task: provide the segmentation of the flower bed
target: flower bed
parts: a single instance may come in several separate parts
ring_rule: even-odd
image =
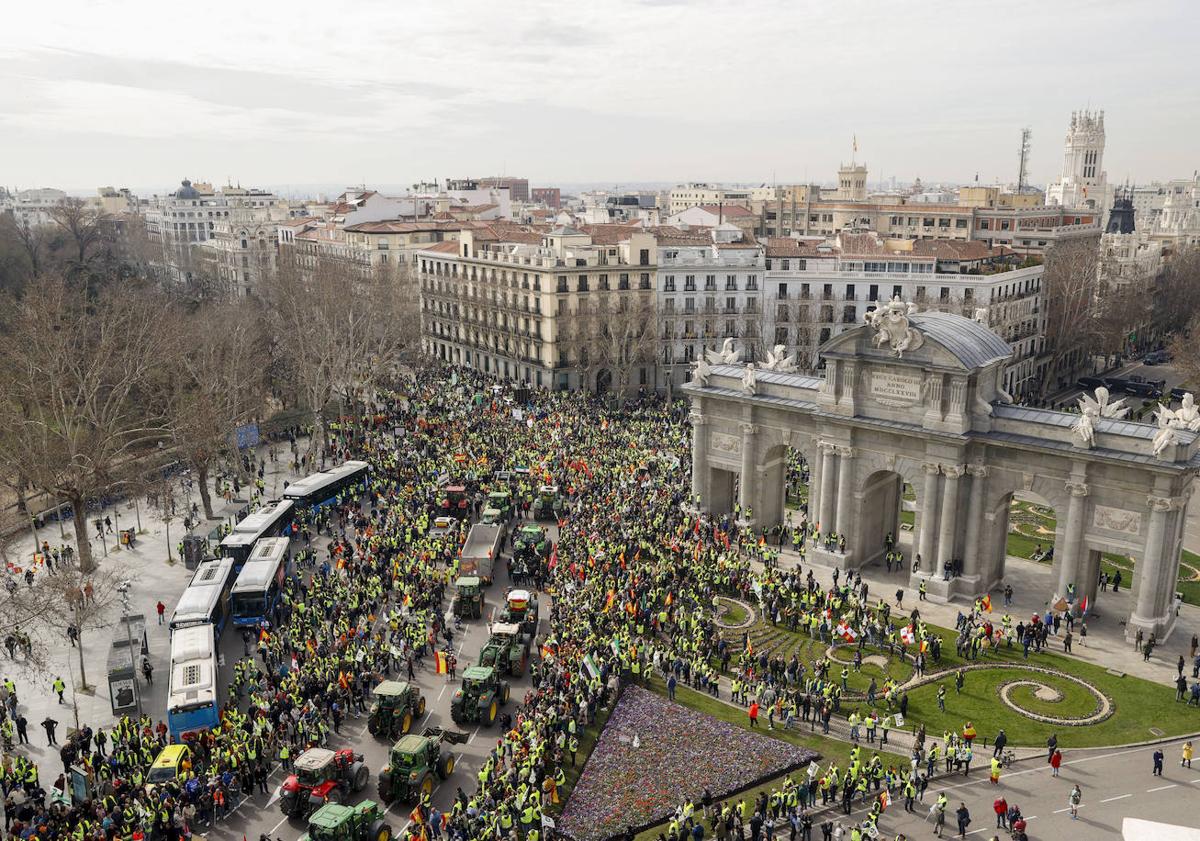
[[[597,743],[558,821],[558,831],[578,841],[600,841],[623,832],[628,827],[638,829],[663,821],[683,800],[701,797],[707,787],[717,799],[808,763],[817,753],[765,735],[760,736],[668,700],[637,686],[626,688]]]

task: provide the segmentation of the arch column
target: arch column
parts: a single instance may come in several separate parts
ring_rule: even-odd
[[[840,535],[848,535],[848,527],[851,521],[850,504],[852,494],[853,480],[851,474],[855,452],[852,447],[836,447],[838,458],[838,483],[834,530]]]
[[[741,424],[742,438],[741,471],[739,487],[739,502],[741,506],[743,518],[752,521],[752,517],[746,512],[753,513],[752,508],[754,498],[753,487],[758,478],[755,472],[755,444],[756,436],[759,430],[758,426],[752,423]]]
[[[1069,585],[1075,584],[1077,598],[1085,589],[1078,580],[1080,569],[1080,556],[1084,522],[1085,501],[1090,489],[1086,483],[1072,479],[1064,484],[1070,495],[1064,533],[1064,545],[1060,550],[1056,548],[1058,560],[1057,594],[1066,598]]]
[[[693,428],[692,496],[698,510],[704,511],[708,509],[709,500],[708,485],[708,458],[710,421],[700,412],[694,408],[689,415]]]
[[[943,567],[945,562],[953,559],[955,546],[955,530],[957,525],[959,480],[965,473],[965,467],[961,465],[949,465],[941,467],[945,477],[944,490],[942,496],[941,515],[937,554],[938,562],[937,567],[939,572]]]
[[[965,542],[963,558],[963,577],[977,592],[990,587],[992,581],[981,581],[981,537],[983,529],[983,502],[986,478],[989,472],[985,465],[967,465],[966,471],[970,476],[970,487],[968,503]]]
[[[940,469],[940,464],[927,462],[922,465],[925,476],[922,495],[920,533],[918,539],[918,549],[922,562],[921,572],[931,575],[937,574],[935,552],[935,534],[938,505],[938,484]]]
[[[821,473],[819,519],[819,525],[822,533],[828,533],[832,528],[834,517],[834,467],[835,445],[823,442],[820,446],[821,456]]]
[[[1173,594],[1173,586],[1168,594],[1162,585],[1164,565],[1170,565],[1164,553],[1166,534],[1170,524],[1168,514],[1178,501],[1170,497],[1151,495],[1147,499],[1150,516],[1144,557],[1139,560],[1137,575],[1138,585],[1135,608],[1127,624],[1127,634],[1131,636],[1136,633],[1135,626],[1143,629],[1148,637],[1150,633],[1156,633],[1161,643],[1168,625],[1170,598]]]

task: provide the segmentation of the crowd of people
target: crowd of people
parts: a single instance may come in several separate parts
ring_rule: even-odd
[[[305,748],[335,739],[347,713],[364,711],[373,683],[391,674],[409,678],[454,637],[447,611],[465,525],[432,531],[437,491],[449,475],[479,495],[502,487],[526,510],[541,483],[558,485],[566,499],[554,551],[527,575],[552,595],[549,623],[543,626],[534,686],[503,726],[470,791],[459,788],[450,807],[439,811],[426,799],[413,811],[410,838],[496,839],[518,830],[526,841],[540,841],[544,810],[557,803],[584,730],[613,699],[619,678],[644,681],[651,673],[718,695],[724,673],[735,701],[765,712],[770,726],[821,725],[827,732],[831,715],[851,715],[854,748],[848,767],[815,765],[754,801],[682,804],[664,836],[682,840],[703,816],[719,837],[739,838],[747,830],[787,820],[807,838],[815,825],[830,839],[838,822],[811,816],[816,806],[869,804],[868,829],[894,797],[910,809],[923,800],[939,760],[970,764],[966,734],[943,734],[941,746],[919,730],[907,764],[860,744],[859,726],[868,732],[868,746],[906,713],[907,695],[893,682],[873,687],[848,710],[846,684],[823,655],[808,664],[753,651],[748,637],[732,643],[714,620],[714,599],[723,594],[755,599],[772,621],[826,643],[862,641],[895,652],[922,670],[941,661],[943,638],[925,626],[918,609],[896,613],[855,575],[821,588],[811,574],[777,568],[777,553],[731,518],[696,514],[686,469],[691,433],[681,404],[634,400],[617,408],[588,394],[531,391],[519,414],[491,380],[467,369],[428,369],[376,396],[358,411],[331,424],[321,455],[328,462],[362,458],[373,466],[368,487],[324,508],[302,512],[293,527],[294,567],[284,587],[279,619],[245,638],[216,730],[188,738],[191,754],[176,778],[148,787],[145,771],[169,738],[163,722],[123,719],[110,730],[84,728],[63,746],[63,766],[81,765],[92,778],[92,798],[71,806],[61,775],[46,795],[37,767],[10,758],[4,772],[7,832],[28,839],[180,838],[235,807],[240,798],[262,790],[276,762],[288,766]],[[992,622],[980,605],[960,618],[956,648],[967,658],[995,645],[1041,645],[1043,629]],[[948,807],[941,794],[934,801],[943,821]],[[846,834],[868,831],[860,820]]]

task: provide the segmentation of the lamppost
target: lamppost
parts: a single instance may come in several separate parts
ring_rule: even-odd
[[[121,598],[128,643],[133,679],[134,692],[139,720],[143,713],[139,679],[139,670],[136,660],[130,620],[130,598],[129,593],[130,581],[121,581],[117,588]]]

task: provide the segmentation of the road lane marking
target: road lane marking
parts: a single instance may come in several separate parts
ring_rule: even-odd
[[[477,726],[468,739],[467,744],[472,744],[475,738],[479,731],[480,727]]]
[[[1100,800],[1101,803],[1104,803],[1126,798],[1131,797],[1133,794],[1124,794],[1122,795],[1116,796]]]
[[[447,687],[444,684],[438,695],[435,703],[440,701],[444,694]]]
[[[268,831],[267,835],[273,836],[282,824],[288,820],[288,816],[286,814],[272,829]]]
[[[1177,784],[1171,784],[1147,790],[1147,793],[1151,793],[1169,789],[1177,787]]]

